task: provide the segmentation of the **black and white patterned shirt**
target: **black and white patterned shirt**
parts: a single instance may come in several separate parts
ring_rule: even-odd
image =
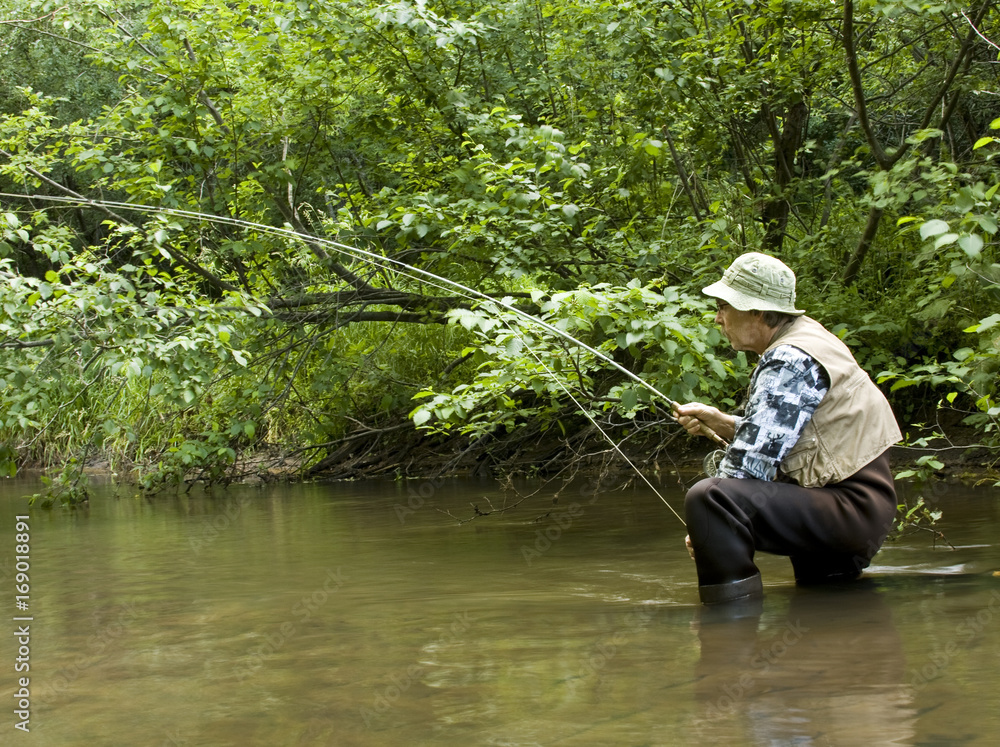
[[[830,387],[827,373],[816,360],[801,350],[791,345],[780,345],[762,355],[751,377],[748,400],[743,417],[737,417],[734,438],[719,466],[717,476],[724,477],[774,480],[780,463],[798,440],[803,429]]]

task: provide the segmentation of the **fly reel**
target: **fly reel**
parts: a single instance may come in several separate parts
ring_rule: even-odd
[[[705,456],[702,463],[703,471],[707,477],[717,477],[719,466],[726,452],[724,449],[716,449]]]

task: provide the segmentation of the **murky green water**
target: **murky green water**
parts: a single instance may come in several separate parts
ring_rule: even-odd
[[[684,529],[655,496],[643,489],[597,494],[580,485],[564,492],[556,505],[545,490],[513,511],[460,525],[437,509],[465,518],[505,499],[494,483],[464,480],[267,487],[149,501],[102,491],[83,512],[28,510],[22,496],[37,489],[26,481],[0,483],[0,588],[8,622],[0,652],[3,744],[64,745],[869,745],[994,744],[1000,732],[1000,582],[999,491],[947,486],[938,499],[946,512],[942,529],[959,550],[934,549],[927,534],[908,537],[883,549],[866,581],[841,589],[798,590],[785,558],[760,557],[767,595],[761,608],[740,619],[715,619],[698,604],[693,565],[683,547]],[[19,615],[30,615],[30,735],[15,730],[17,630]],[[14,608],[15,515],[30,514],[30,608],[22,613]]]

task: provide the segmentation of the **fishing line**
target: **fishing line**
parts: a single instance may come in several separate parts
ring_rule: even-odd
[[[583,405],[576,398],[566,385],[544,362],[539,355],[525,340],[521,331],[504,322],[512,332],[521,339],[529,353],[546,372],[585,417],[601,434],[624,461],[646,484],[649,488],[664,504],[681,523],[686,526],[684,519],[663,496],[646,476],[629,458]]]
[[[384,269],[389,266],[405,277],[423,282],[440,290],[452,290],[471,300],[476,300],[502,308],[589,352],[662,400],[672,408],[679,404],[647,382],[608,356],[553,325],[528,313],[501,299],[497,299],[457,282],[403,262],[326,238],[302,233],[286,227],[277,227],[236,218],[180,209],[114,201],[97,201],[79,197],[72,197],[0,193],[0,197],[34,200],[74,205],[84,205],[96,208],[127,210],[184,218],[240,228],[257,230],[267,235],[284,237],[306,243],[313,243],[332,248],[351,257],[360,258]],[[613,441],[589,415],[575,398],[563,387],[567,394],[638,474],[643,475],[624,455]],[[702,425],[702,431],[722,447],[727,446],[726,441]],[[658,496],[676,516],[681,517],[653,487]],[[543,368],[548,368],[539,361]]]
[[[596,420],[566,385],[544,361],[535,349],[525,337],[523,331],[501,316],[500,321],[509,330],[516,335],[530,355],[553,381],[557,384],[578,410],[600,433],[622,459],[646,484],[649,488],[680,521],[686,526],[684,519],[663,496],[660,492],[629,458],[620,447],[600,425]],[[428,283],[430,286],[444,289],[440,284]],[[541,321],[536,318],[528,315],[532,321]],[[469,299],[474,297],[462,293]],[[400,271],[402,275],[413,278]]]

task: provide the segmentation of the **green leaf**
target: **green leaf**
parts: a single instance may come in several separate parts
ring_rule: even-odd
[[[947,222],[939,219],[935,219],[926,222],[920,226],[920,234],[922,239],[926,239],[943,234],[948,231],[949,227]]]
[[[942,235],[938,236],[934,243],[934,248],[938,249],[942,247],[956,242],[959,237],[958,234],[949,232]]]
[[[957,240],[960,247],[970,258],[974,259],[979,257],[982,251],[984,244],[983,239],[976,234],[962,236]]]
[[[968,332],[985,332],[1000,324],[1000,313],[994,314],[981,320],[979,324],[964,330]]]
[[[630,388],[622,391],[621,400],[622,405],[625,410],[633,410],[638,404],[638,396],[635,390]]]

